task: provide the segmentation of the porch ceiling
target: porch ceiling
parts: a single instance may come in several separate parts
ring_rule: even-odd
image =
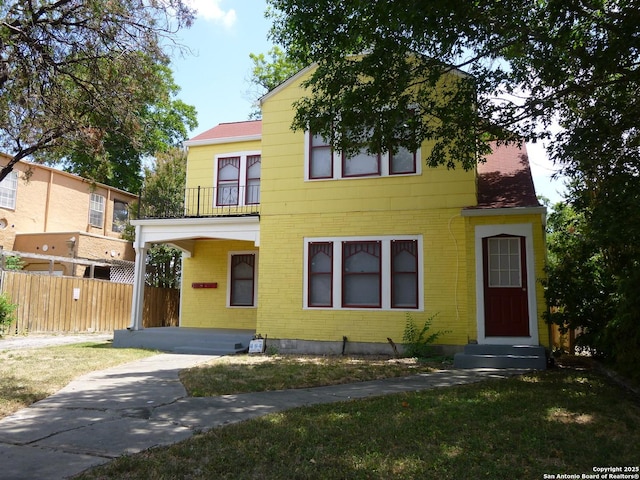
[[[191,218],[175,219],[134,220],[130,223],[136,227],[135,249],[142,248],[153,243],[165,243],[173,245],[182,250],[189,255],[193,252],[195,241],[199,239],[214,239],[252,241],[255,246],[259,246],[260,233],[258,216],[240,217]]]

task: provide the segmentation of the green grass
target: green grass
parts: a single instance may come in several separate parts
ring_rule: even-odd
[[[505,380],[488,380],[477,384],[295,409],[216,429],[170,447],[152,449],[137,455],[123,457],[77,477],[83,479],[359,479],[541,479],[546,474],[589,474],[594,466],[631,466],[639,464],[638,447],[640,443],[640,410],[637,400],[591,369],[558,368]]]
[[[180,378],[190,396],[204,397],[229,394],[312,387],[356,382],[424,373],[451,366],[450,359],[435,361],[420,361],[410,358],[398,359],[386,357],[312,356],[281,356],[236,355],[220,358],[203,365],[184,370],[180,374]]]
[[[95,370],[100,370],[155,354],[156,352],[134,349],[114,349],[109,342],[91,342],[79,344],[53,347],[6,350],[2,351],[0,346],[0,419],[58,391],[75,378]]]

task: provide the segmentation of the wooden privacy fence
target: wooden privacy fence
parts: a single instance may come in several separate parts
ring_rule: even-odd
[[[16,320],[4,334],[112,332],[113,330],[126,328],[130,323],[133,288],[131,284],[115,283],[101,280],[43,275],[3,271],[1,290],[18,307],[15,313]],[[162,326],[174,326],[178,324],[179,291],[174,289],[160,289],[145,287],[143,326],[147,327]]]

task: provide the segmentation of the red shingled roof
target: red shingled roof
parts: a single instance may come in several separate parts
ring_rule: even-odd
[[[540,206],[536,194],[529,164],[528,154],[524,145],[520,148],[516,145],[498,146],[495,143],[491,145],[493,152],[487,157],[486,162],[478,164],[478,204],[476,208],[532,207]]]
[[[250,136],[261,135],[261,120],[256,120],[254,121],[247,121],[226,123],[222,123],[190,139],[190,141],[198,141]]]

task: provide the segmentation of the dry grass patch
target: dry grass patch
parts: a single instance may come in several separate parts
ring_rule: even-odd
[[[89,372],[107,368],[152,355],[158,352],[135,349],[114,349],[109,342],[93,343],[78,344],[54,347],[21,349],[0,351],[0,418],[7,416],[58,391],[75,378]]]
[[[450,362],[440,360],[426,362],[411,358],[399,359],[381,356],[322,356],[300,355],[238,355],[223,357],[181,372],[180,379],[191,396],[203,397],[229,394],[279,390],[295,388],[306,388],[372,380],[431,372],[435,370],[450,367]]]

